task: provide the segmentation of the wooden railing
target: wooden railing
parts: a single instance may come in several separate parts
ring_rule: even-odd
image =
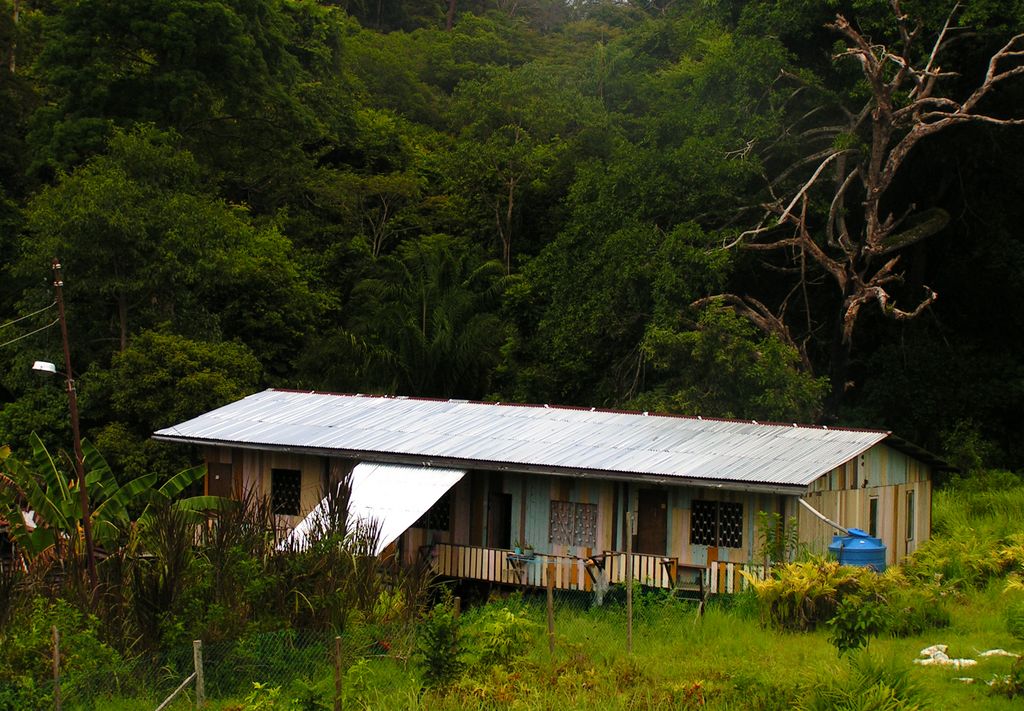
[[[599,579],[601,556],[594,556],[599,565],[589,564],[582,558],[538,553],[531,557],[516,555],[513,550],[444,543],[438,543],[424,550],[435,573],[448,577],[478,580],[510,585],[547,587],[549,569],[554,578],[554,588],[562,590],[593,590],[595,576]],[[694,592],[695,586],[687,573],[701,575],[703,580],[700,590],[709,594],[730,594],[748,588],[749,584],[739,571],[744,570],[762,580],[765,576],[764,565],[718,562],[706,567],[678,563],[677,558],[645,554],[633,554],[633,578],[645,586],[669,589],[674,587]],[[603,555],[603,570],[609,584],[624,583],[626,579],[626,552],[606,551]]]
[[[431,566],[435,573],[449,577],[479,580],[505,584],[538,587],[546,587],[549,573],[554,576],[554,588],[565,590],[592,590],[595,578],[599,579],[603,571],[608,583],[620,583],[626,580],[626,553],[608,551],[591,559],[538,553],[530,557],[515,554],[512,550],[443,543],[437,543],[429,549]],[[672,588],[677,559],[645,554],[633,554],[633,577],[640,583],[651,587]]]
[[[764,580],[767,574],[765,566],[756,564],[744,563],[735,563],[717,562],[710,566],[705,574],[705,581],[709,594],[731,594],[747,589],[750,585],[746,578],[740,574],[740,569],[746,572],[759,580]]]
[[[566,590],[592,590],[592,581],[586,570],[583,560],[577,557],[536,554],[531,557],[516,554],[512,550],[443,543],[437,543],[429,549],[431,567],[437,574],[450,577],[479,580],[514,585],[547,587],[549,568],[554,576],[554,588]]]
[[[648,587],[667,588],[673,587],[676,568],[678,564],[678,558],[672,557],[633,553],[632,571],[633,579]],[[605,556],[608,579],[610,583],[624,583],[627,579],[627,554],[622,552],[606,551]]]

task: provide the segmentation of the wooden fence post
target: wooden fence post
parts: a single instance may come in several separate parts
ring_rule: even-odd
[[[555,647],[554,617],[553,602],[554,576],[555,563],[547,563],[547,621],[549,644],[549,653],[553,656]]]
[[[196,709],[202,709],[205,703],[205,693],[202,648],[202,644],[201,640],[194,640],[193,645],[193,651],[195,675],[196,701]]]
[[[460,617],[461,609],[461,597],[457,596],[453,600],[453,615],[456,620]]]
[[[627,652],[631,654],[633,647],[633,558],[632,552],[633,546],[632,542],[634,529],[634,514],[631,510],[627,515],[626,548],[627,548],[626,573],[627,580],[626,591],[627,623]]]
[[[341,644],[341,636],[336,636],[334,640],[334,659],[335,681],[335,692],[334,711],[342,711],[343,707],[343,680],[342,667]]]
[[[60,680],[60,657],[59,634],[57,626],[53,624],[52,629],[52,660],[54,687],[54,707],[56,711],[61,711],[62,707]]]

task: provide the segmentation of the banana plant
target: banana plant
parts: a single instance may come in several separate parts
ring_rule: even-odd
[[[66,455],[63,460],[54,458],[34,432],[30,438],[32,453],[30,458],[22,460],[10,454],[9,448],[0,453],[0,512],[8,521],[10,535],[30,559],[45,554],[60,558],[67,547],[76,555],[82,553],[81,512],[77,478],[69,477],[67,471],[75,471]],[[175,501],[176,497],[190,485],[202,478],[206,468],[201,466],[181,471],[156,489],[157,474],[153,473],[140,476],[124,484],[119,483],[102,455],[88,441],[83,441],[85,480],[91,505],[90,520],[96,545],[110,549],[117,546],[132,527],[131,511],[141,506],[143,510],[136,520],[140,527],[152,522],[153,506],[170,505],[192,512],[223,508],[224,502],[218,497],[201,496]],[[25,511],[32,512],[34,527],[26,521]]]

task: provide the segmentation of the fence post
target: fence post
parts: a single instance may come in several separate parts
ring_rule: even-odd
[[[457,596],[453,600],[453,615],[457,620],[460,616],[461,610],[461,597]]]
[[[199,709],[203,708],[205,701],[204,673],[203,668],[202,645],[201,640],[194,640],[193,645],[193,651],[195,675],[196,699],[196,708]]]
[[[626,547],[627,549],[626,572],[627,581],[626,590],[627,624],[627,652],[631,655],[633,647],[633,587],[634,583],[632,550],[634,546],[632,542],[634,529],[634,514],[631,510],[627,515]]]
[[[343,680],[342,669],[341,640],[341,636],[335,636],[334,643],[334,660],[335,682],[335,692],[334,711],[342,711],[343,707]]]
[[[54,706],[56,711],[61,711],[62,707],[60,680],[60,659],[59,632],[57,626],[53,624],[52,629],[52,643],[53,649],[52,660],[54,687]]]
[[[555,563],[549,562],[547,565],[547,623],[549,642],[549,653],[553,656],[555,647],[554,619],[553,600],[554,578]]]

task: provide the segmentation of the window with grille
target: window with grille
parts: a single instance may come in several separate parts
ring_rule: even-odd
[[[413,527],[442,531],[450,531],[450,525],[452,498],[452,492],[448,491],[426,512],[417,520]]]
[[[286,515],[297,516],[300,512],[301,482],[301,471],[289,469],[271,469],[271,505],[273,513],[277,515]]]
[[[596,546],[597,510],[597,504],[590,504],[559,501],[552,501],[550,506],[549,537],[549,543],[579,546]]]
[[[696,500],[692,502],[690,544],[737,548],[742,547],[743,527],[743,508],[741,503]]]

